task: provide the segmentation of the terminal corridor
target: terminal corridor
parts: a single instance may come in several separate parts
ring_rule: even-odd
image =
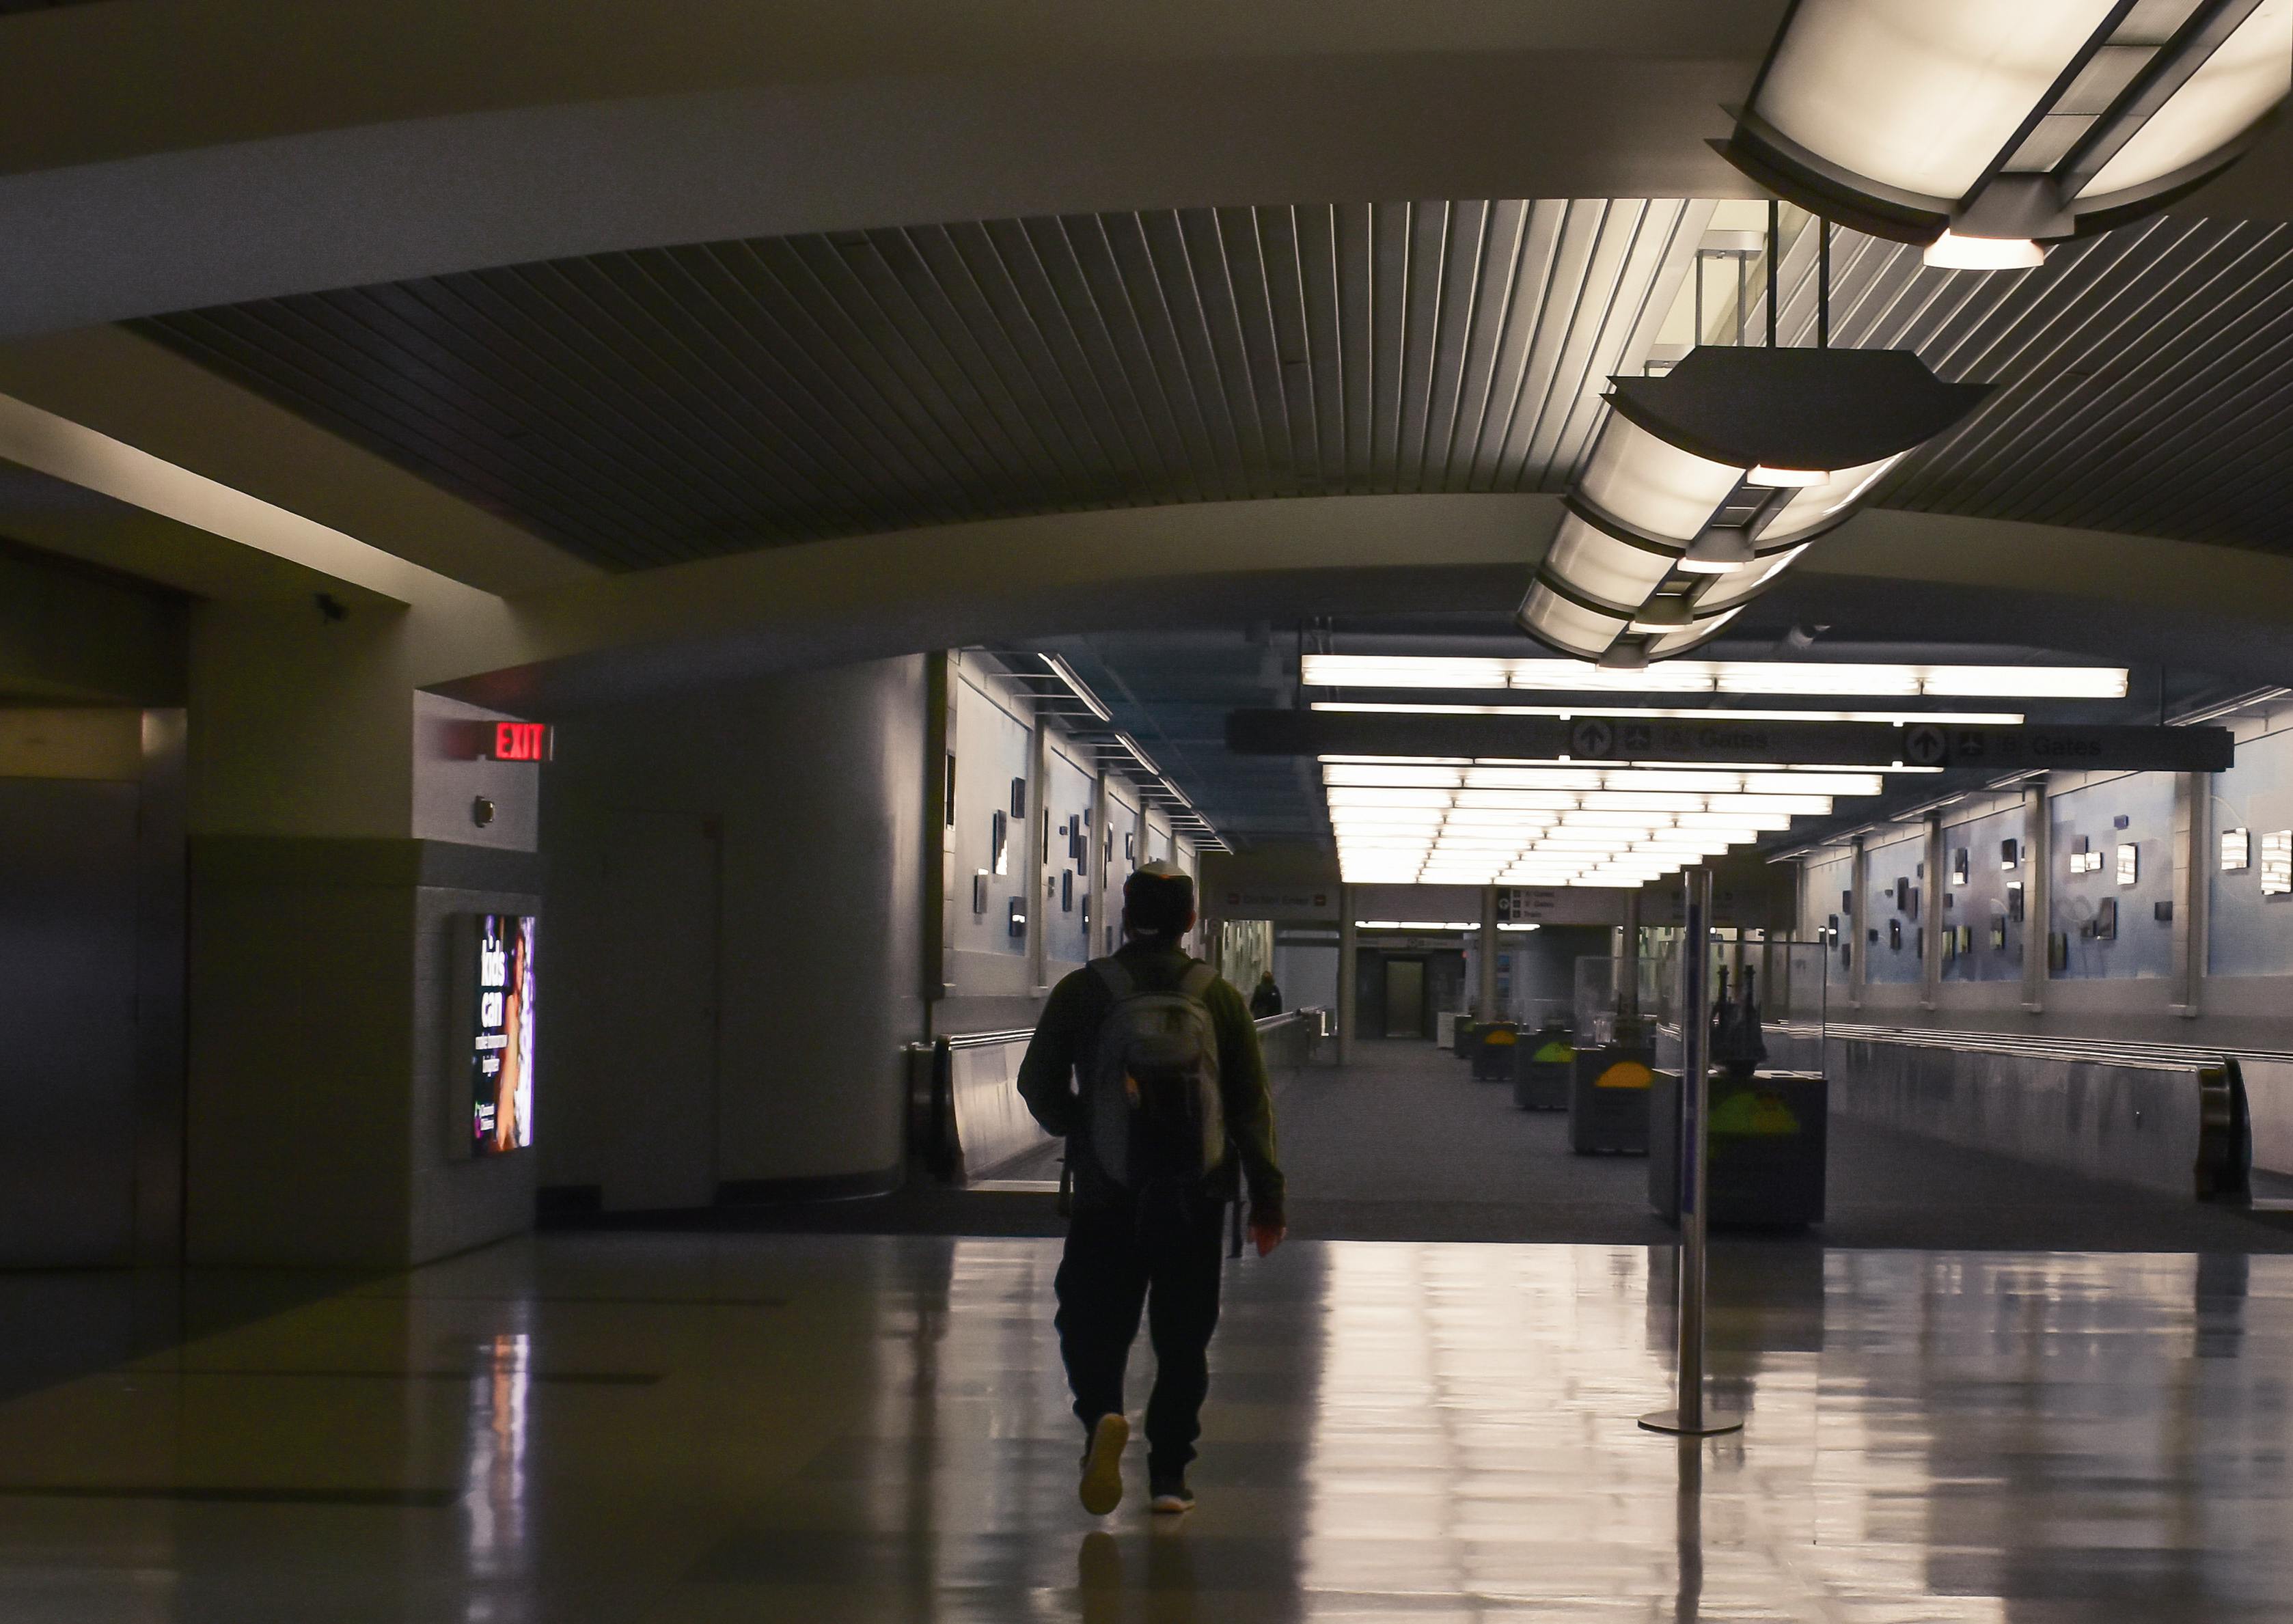
[[[1508,1084],[1472,1081],[1469,1064],[1424,1041],[1370,1040],[1357,1043],[1351,1065],[1309,1068],[1290,1074],[1276,1094],[1298,1233],[1320,1239],[1526,1240],[1671,1245],[1675,1234],[1650,1211],[1646,1157],[1571,1154],[1567,1112],[1519,1111]],[[2293,1251],[2293,1216],[2214,1208],[1835,1114],[1831,1118],[1827,1220],[1812,1231],[1738,1238],[1744,1247],[2033,1248],[2112,1251]]]
[[[2293,0],[0,0],[0,1624],[2285,1624],[2293,1585]]]

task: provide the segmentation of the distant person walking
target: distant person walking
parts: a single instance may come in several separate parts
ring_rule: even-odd
[[[1087,1434],[1079,1491],[1085,1509],[1103,1516],[1122,1500],[1121,1458],[1130,1431],[1123,1409],[1123,1375],[1144,1305],[1158,1369],[1145,1418],[1152,1510],[1174,1515],[1195,1506],[1186,1481],[1209,1383],[1207,1348],[1219,1315],[1224,1210],[1248,1181],[1250,1232],[1262,1257],[1284,1238],[1284,1179],[1276,1163],[1271,1101],[1254,1028],[1239,992],[1179,946],[1196,917],[1193,879],[1174,865],[1157,860],[1134,872],[1123,885],[1123,947],[1062,980],[1050,995],[1021,1068],[1018,1090],[1044,1129],[1065,1138],[1074,1193],[1064,1258],[1056,1278],[1057,1333],[1077,1414]]]
[[[1250,1012],[1255,1019],[1263,1019],[1280,1014],[1284,1011],[1282,997],[1271,970],[1262,974],[1251,998]]]

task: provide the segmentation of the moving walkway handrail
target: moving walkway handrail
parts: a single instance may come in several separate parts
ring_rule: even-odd
[[[936,1035],[930,1042],[943,1043],[952,1049],[963,1049],[1031,1040],[1033,1033],[1033,1028],[1019,1028],[959,1034]],[[1262,1035],[1305,1020],[1307,1011],[1300,1009],[1254,1020],[1254,1027]]]
[[[1031,1040],[1033,1033],[1033,1028],[1020,1028],[960,1034],[939,1035],[931,1040],[935,1043],[944,1044],[952,1049],[965,1049]]]
[[[1829,1022],[1820,1026],[1807,1022],[1776,1022],[1769,1024],[1784,1033],[2010,1054],[2026,1057],[2090,1062],[2159,1069],[2185,1069],[2193,1065],[2216,1065],[2224,1058],[2293,1062],[2293,1052],[2227,1046],[2143,1043],[2062,1036],[2023,1035],[1960,1028],[1893,1027],[1877,1024]]]

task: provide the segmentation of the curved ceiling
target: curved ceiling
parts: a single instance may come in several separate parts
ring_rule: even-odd
[[[146,323],[150,334],[598,564],[628,570],[792,542],[1022,513],[1332,493],[1554,490],[1568,481],[1598,423],[1608,376],[1638,367],[1676,292],[1711,206],[1630,200],[1567,203],[1482,202],[1107,214],[731,243],[564,262],[189,313]]]
[[[589,561],[623,570],[788,543],[1027,513],[1317,494],[1560,490],[1596,427],[1605,379],[1645,358],[1709,214],[1710,205],[1619,200],[1568,203],[1484,201],[1101,214],[757,240],[573,260],[190,312],[144,323],[144,331]],[[1838,232],[1832,295],[1835,343],[1914,349],[1944,377],[2000,385],[1983,408],[1892,473],[1877,505],[2277,550],[2293,546],[2293,227],[2159,218],[2059,249],[2041,270],[2008,274],[1929,270],[1905,246]],[[1814,342],[1813,240],[1803,235],[1785,263],[1783,341]]]
[[[191,307],[656,246],[912,223],[1284,200],[1503,196],[1528,183],[1556,197],[1749,196],[1748,183],[1705,144],[1730,127],[1721,104],[1742,94],[1782,9],[1778,0],[1545,0],[1525,7],[1469,0],[1196,0],[949,3],[944,0],[682,0],[671,7],[634,0],[423,0],[280,7],[273,0],[114,0],[0,19],[12,93],[0,107],[0,334],[22,335]]]

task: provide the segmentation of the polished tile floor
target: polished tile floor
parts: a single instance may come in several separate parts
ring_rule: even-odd
[[[1329,1242],[1234,1264],[1194,1516],[1156,1528],[1135,1503],[1099,1525],[1073,1502],[1074,1433],[1047,1328],[1056,1242],[1004,1239],[609,1235],[523,1240],[338,1294],[0,1404],[0,1618],[11,1624],[518,1621],[1009,1620],[2279,1620],[2293,1610],[2293,1257],[1785,1250],[1732,1262],[1714,1307],[1714,1370],[1751,1422],[1740,1437],[1685,1446],[1636,1430],[1633,1417],[1668,1400],[1670,1252],[1623,1247]]]

